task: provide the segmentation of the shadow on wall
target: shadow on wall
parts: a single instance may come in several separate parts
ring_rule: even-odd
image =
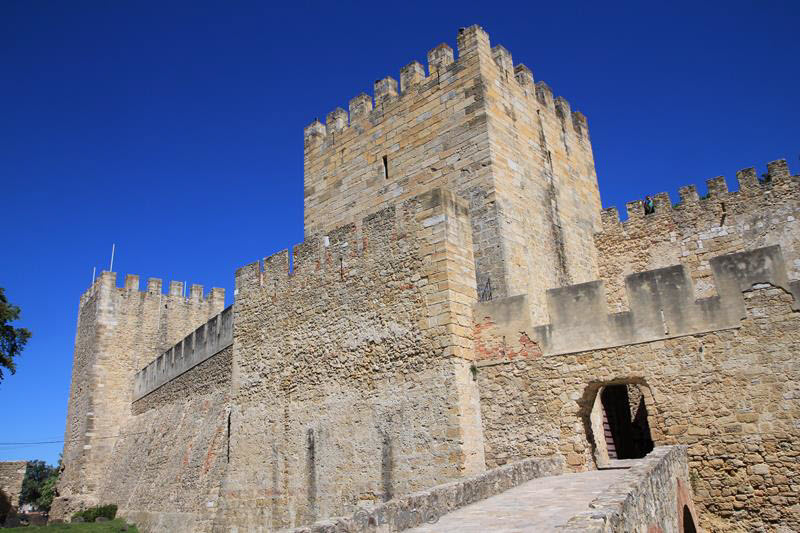
[[[694,523],[693,516],[687,504],[683,506],[682,528],[681,533],[696,533],[696,528]]]
[[[596,468],[608,467],[612,459],[635,459],[645,457],[654,447],[650,428],[648,406],[653,407],[653,398],[649,388],[641,378],[630,378],[604,383],[590,384],[584,393],[582,419],[586,429],[586,434],[592,447]]]
[[[12,504],[11,500],[5,492],[0,489],[0,527],[7,527],[18,526],[20,525],[19,518],[17,514],[17,511]]]

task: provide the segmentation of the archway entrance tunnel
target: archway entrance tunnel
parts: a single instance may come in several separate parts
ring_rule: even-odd
[[[598,389],[590,416],[596,463],[598,467],[608,466],[611,460],[622,459],[635,459],[645,457],[654,447],[648,420],[648,412],[644,394],[639,384],[623,383],[606,385]]]

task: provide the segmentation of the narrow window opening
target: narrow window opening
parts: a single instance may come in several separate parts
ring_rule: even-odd
[[[306,436],[307,446],[307,491],[308,513],[309,511],[308,521],[313,523],[316,519],[316,500],[317,496],[316,477],[316,454],[315,437],[313,428],[308,428]]]
[[[387,180],[389,176],[388,171],[388,156],[384,155],[382,159],[383,163],[384,177]]]
[[[229,410],[227,420],[227,461],[229,464],[230,460],[230,447],[231,425],[231,413]]]

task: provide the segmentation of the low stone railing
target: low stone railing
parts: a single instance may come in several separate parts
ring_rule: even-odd
[[[656,448],[643,459],[639,460],[624,473],[623,478],[590,503],[590,510],[573,516],[557,531],[565,533],[647,532],[654,531],[673,532],[682,531],[678,526],[682,519],[683,505],[687,505],[695,523],[689,480],[687,446],[666,446]]]
[[[283,533],[372,533],[376,531],[400,531],[427,523],[435,523],[442,515],[510,489],[533,479],[548,476],[558,475],[564,472],[565,464],[562,456],[552,456],[543,458],[530,458],[494,469],[471,477],[436,486],[428,490],[412,493],[369,508],[359,508],[350,516],[333,518],[317,522],[311,525],[292,529],[283,530]]]

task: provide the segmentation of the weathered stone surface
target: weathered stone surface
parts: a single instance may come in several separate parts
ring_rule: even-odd
[[[193,532],[210,530],[212,519],[216,511],[220,485],[229,460],[230,441],[229,420],[232,361],[232,347],[229,347],[135,402],[132,411],[134,415],[123,428],[122,435],[115,446],[112,461],[101,489],[102,501],[119,505],[118,515],[131,520],[145,531]]]
[[[266,259],[263,272],[257,263],[237,271],[234,331],[234,385],[231,430],[235,444],[221,493],[222,506],[217,522],[250,531],[272,530],[351,512],[361,503],[376,503],[484,470],[477,389],[465,357],[472,353],[467,338],[472,305],[476,298],[468,216],[464,203],[444,189],[435,190],[364,218],[360,232],[348,227],[332,232],[327,239],[309,240],[296,250],[293,273],[288,275],[281,255]]]
[[[0,464],[0,489],[8,498],[13,508],[19,508],[19,499],[23,481],[27,467],[27,461],[2,461]]]
[[[654,530],[669,533],[682,532],[684,506],[690,514],[694,515],[693,503],[685,500],[685,492],[689,482],[689,471],[685,446],[657,447],[647,457],[636,462],[623,476],[602,495],[590,503],[591,509],[571,517],[559,531],[566,533],[593,532],[649,532]]]

